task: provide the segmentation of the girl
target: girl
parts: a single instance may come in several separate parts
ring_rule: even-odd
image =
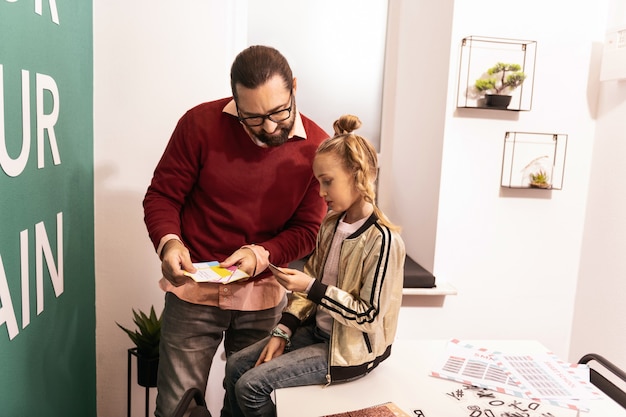
[[[362,125],[356,116],[346,115],[334,122],[335,136],[322,143],[317,150],[313,165],[314,174],[320,185],[320,195],[328,205],[329,211],[321,226],[315,250],[305,265],[304,272],[286,268],[271,268],[278,282],[293,293],[278,325],[267,338],[230,356],[226,366],[225,384],[226,394],[222,417],[249,416],[275,416],[275,408],[270,395],[275,388],[341,382],[364,376],[390,355],[396,330],[402,295],[405,249],[398,230],[375,205],[375,181],[377,174],[377,152],[367,140],[351,132]]]

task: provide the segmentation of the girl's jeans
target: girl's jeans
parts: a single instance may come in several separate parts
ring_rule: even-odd
[[[328,335],[322,334],[316,327],[314,322],[310,325],[299,327],[291,339],[291,348],[280,356],[258,366],[254,366],[261,352],[267,343],[268,337],[230,356],[227,362],[224,383],[226,395],[221,417],[247,417],[256,416],[270,417],[276,415],[275,406],[271,398],[272,391],[278,388],[323,384],[327,382],[326,376],[328,372]]]

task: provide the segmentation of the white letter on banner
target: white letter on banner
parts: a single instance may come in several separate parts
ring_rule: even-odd
[[[22,77],[22,148],[20,154],[16,159],[12,159],[7,152],[5,133],[4,115],[3,68],[0,64],[0,165],[7,175],[11,177],[16,177],[22,173],[27,163],[30,152],[30,138],[31,134],[30,127],[30,99],[29,76],[29,72],[25,70],[21,71]]]
[[[48,2],[49,4],[53,23],[59,24],[59,20],[58,13],[56,5],[56,0],[49,0]],[[38,15],[42,16],[42,0],[36,0],[35,3],[35,11]]]
[[[12,340],[19,332],[11,298],[1,255],[0,258],[0,304],[2,305],[0,308],[0,326],[6,322],[9,339]]]
[[[37,126],[38,168],[44,168],[44,156],[43,152],[44,146],[44,129],[47,129],[54,163],[56,165],[61,164],[59,153],[54,130],[54,126],[58,120],[59,110],[59,97],[58,88],[53,78],[47,75],[37,73],[36,76],[37,101],[36,105],[37,109]],[[52,111],[49,115],[44,114],[44,90],[49,90],[53,97],[53,107]]]
[[[63,216],[61,212],[57,214],[57,267],[55,267],[52,252],[43,222],[37,223],[35,227],[36,274],[37,308],[38,315],[42,312],[44,307],[43,286],[43,259],[42,254],[44,255],[56,297],[58,298],[64,291],[63,262]]]
[[[29,265],[28,240],[29,242],[28,234],[28,230],[24,230],[20,232],[20,247],[21,269],[22,306],[22,329],[29,325],[30,321],[30,302],[29,279]]]

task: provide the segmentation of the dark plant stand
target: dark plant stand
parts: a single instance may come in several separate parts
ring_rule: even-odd
[[[507,109],[511,101],[512,96],[508,95],[490,94],[485,94],[485,103],[486,107],[489,107],[499,109]]]
[[[137,348],[128,348],[127,383],[127,417],[131,417],[131,362],[132,356],[135,356],[139,362],[140,357],[137,352]],[[138,375],[138,380],[140,385],[145,387],[145,416],[149,417],[149,391],[151,387],[156,387],[156,382],[150,380],[144,375]],[[147,360],[153,362],[158,362],[158,358],[151,359],[147,359],[141,358],[143,361]]]

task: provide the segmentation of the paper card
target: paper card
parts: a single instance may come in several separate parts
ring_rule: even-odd
[[[211,261],[207,262],[193,263],[197,270],[195,273],[185,271],[184,275],[189,276],[197,282],[205,282],[225,284],[249,278],[248,274],[234,266],[227,268],[220,267],[218,261]]]

